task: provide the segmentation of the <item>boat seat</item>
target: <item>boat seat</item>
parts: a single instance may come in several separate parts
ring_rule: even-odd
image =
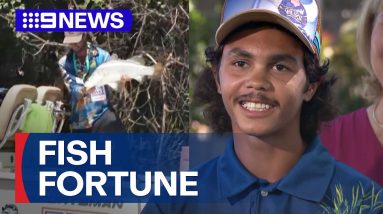
[[[18,84],[20,85],[15,85],[10,88],[4,98],[0,107],[0,150],[4,146],[6,142],[13,139],[14,134],[20,127],[22,125],[29,107],[34,100],[36,99],[37,95],[37,90],[35,86],[24,84]]]

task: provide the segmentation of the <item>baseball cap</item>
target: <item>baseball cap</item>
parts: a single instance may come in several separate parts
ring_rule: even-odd
[[[81,41],[82,40],[83,32],[65,32],[64,34],[65,36],[63,42],[64,44],[68,44],[77,43]]]
[[[225,38],[233,31],[242,25],[251,22],[266,22],[279,25],[287,29],[299,38],[319,60],[320,48],[320,37],[321,33],[320,12],[319,6],[316,0],[233,0],[226,0],[221,15],[221,23],[218,29],[217,29],[215,38],[218,45],[222,43]]]

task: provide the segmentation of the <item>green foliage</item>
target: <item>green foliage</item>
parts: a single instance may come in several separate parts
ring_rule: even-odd
[[[331,72],[337,76],[338,80],[336,85],[333,91],[335,96],[335,102],[339,109],[340,114],[345,114],[343,113],[349,112],[366,105],[368,103],[355,93],[355,90],[361,82],[361,77],[365,74],[365,70],[360,66],[358,58],[357,53],[355,33],[356,29],[356,19],[354,18],[343,24],[340,30],[339,42],[337,44],[334,48],[334,54],[330,60]]]
[[[25,9],[25,4],[20,0],[10,0],[12,1],[6,0],[0,0],[0,14],[8,18],[10,22],[9,23],[10,28],[14,28],[14,21],[15,13],[15,9]],[[20,38],[20,35],[19,36]]]
[[[204,50],[209,46],[214,45],[214,39],[215,31],[219,23],[219,9],[221,6],[218,1],[189,0],[189,5],[190,9],[189,13],[190,19],[189,48],[190,54],[190,85],[189,89],[191,98],[193,95],[194,85],[197,77],[204,67],[206,63],[205,62]],[[197,106],[192,102],[191,105],[191,115],[192,119],[196,119],[202,122],[203,118],[201,107]]]

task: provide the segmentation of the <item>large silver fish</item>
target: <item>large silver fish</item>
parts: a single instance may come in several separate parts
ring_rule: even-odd
[[[155,70],[153,66],[146,66],[141,64],[143,63],[133,59],[126,60],[112,60],[108,62],[102,64],[98,67],[96,69],[93,73],[84,84],[86,88],[91,88],[95,86],[109,85],[115,90],[117,90],[117,84],[121,79],[122,76],[126,76],[137,81],[141,82],[144,76],[152,76]]]

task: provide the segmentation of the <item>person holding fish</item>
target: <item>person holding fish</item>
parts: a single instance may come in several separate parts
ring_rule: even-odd
[[[110,55],[107,51],[87,42],[87,34],[80,32],[65,32],[65,37],[63,43],[70,47],[70,51],[58,61],[64,82],[69,91],[71,111],[70,119],[71,123],[70,125],[72,132],[125,132],[126,130],[123,124],[116,114],[110,109],[107,97],[105,85],[97,86],[88,88],[83,85],[96,69],[100,65],[110,60]],[[119,84],[119,89],[130,79],[126,75],[122,75]]]

